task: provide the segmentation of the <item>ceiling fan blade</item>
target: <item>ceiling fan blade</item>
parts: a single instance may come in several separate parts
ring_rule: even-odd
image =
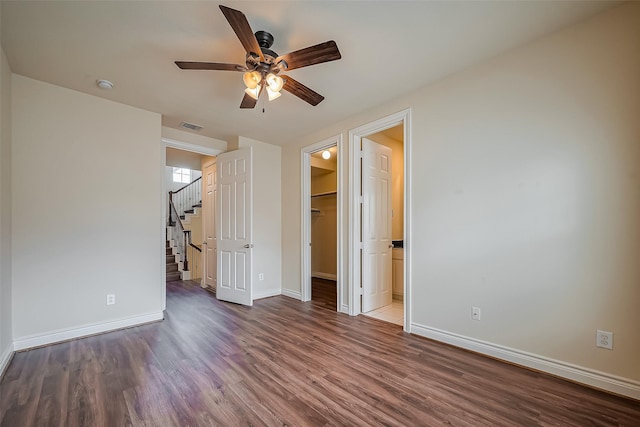
[[[276,63],[283,59],[288,65],[287,70],[291,70],[317,64],[341,59],[341,55],[335,42],[336,41],[329,41],[283,55],[282,55],[275,60]]]
[[[217,63],[201,62],[179,61],[175,61],[175,63],[178,67],[182,69],[199,70],[213,70],[234,71],[238,71],[242,72],[247,71],[246,67],[241,65],[235,64]]]
[[[283,89],[305,101],[313,106],[317,105],[324,100],[324,97],[306,86],[298,82],[292,78],[288,76],[282,76],[285,80],[284,84]]]
[[[255,99],[249,95],[245,93],[242,101],[240,107],[242,109],[252,109],[256,106],[257,102],[257,99]]]
[[[247,53],[254,53],[259,55],[261,62],[264,62],[265,60],[260,47],[245,15],[240,11],[221,5],[219,7],[242,44]]]

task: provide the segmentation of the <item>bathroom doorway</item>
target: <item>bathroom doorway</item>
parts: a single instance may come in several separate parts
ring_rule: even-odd
[[[378,288],[372,291],[367,289],[370,281],[366,273],[368,256],[363,254],[363,295],[362,314],[374,318],[403,326],[404,322],[404,185],[404,127],[402,123],[389,128],[366,136],[363,140],[363,144],[368,144],[384,150],[385,156],[390,156],[390,166],[388,175],[384,180],[384,191],[378,189],[377,194],[388,193],[390,215],[384,215],[386,227],[390,232],[390,239],[386,238],[383,243],[382,254],[372,267],[379,271]],[[388,293],[387,298],[381,295],[371,304],[367,304],[366,296],[373,292],[380,294],[382,290]],[[363,210],[365,216],[370,209],[365,206]],[[391,261],[388,260],[388,249],[391,249]],[[363,195],[366,190],[363,175]],[[377,202],[380,203],[380,196],[376,195]],[[367,223],[365,219],[362,226],[366,228]],[[366,174],[365,165],[363,165],[363,174]],[[367,199],[365,194],[365,204]]]
[[[349,219],[347,252],[349,263],[349,270],[346,279],[350,315],[366,314],[384,306],[388,314],[380,316],[391,320],[393,301],[387,286],[395,274],[396,287],[395,291],[397,312],[400,308],[398,301],[402,299],[403,318],[401,323],[405,332],[411,333],[411,239],[411,178],[411,109],[406,109],[350,130],[348,148],[348,205]],[[399,126],[395,131],[402,129],[402,151],[397,157],[389,153],[390,149],[371,140],[369,137]],[[396,166],[403,173],[395,174],[397,186],[401,181],[403,201],[392,210],[379,208],[393,204],[387,194],[393,192],[389,184],[395,180],[389,176],[393,171],[392,159],[403,161],[401,166]],[[396,220],[396,232],[392,233],[393,227],[387,228],[389,216]],[[383,260],[392,262],[381,268],[377,267]],[[364,185],[365,181],[370,181],[370,185]],[[375,215],[369,214],[375,208]],[[376,242],[375,249],[370,246]],[[383,198],[387,202],[379,203]],[[403,231],[399,239],[399,230]],[[382,301],[383,305],[375,306]]]

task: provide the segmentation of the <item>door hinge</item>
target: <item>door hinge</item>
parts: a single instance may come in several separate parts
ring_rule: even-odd
[[[362,297],[363,293],[363,289],[361,286],[359,289],[359,295],[361,295]]]
[[[364,249],[363,246],[363,242],[359,242],[359,249],[363,250]]]
[[[359,203],[362,204],[364,203],[364,198],[361,194],[359,197]]]

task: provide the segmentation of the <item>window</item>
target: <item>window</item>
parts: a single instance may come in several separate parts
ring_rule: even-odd
[[[178,168],[174,167],[173,170],[173,182],[184,183],[190,183],[191,181],[191,170],[184,168]]]

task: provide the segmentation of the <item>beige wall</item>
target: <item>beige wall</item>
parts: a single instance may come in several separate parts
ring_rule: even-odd
[[[311,213],[311,268],[312,276],[328,279],[336,280],[337,270],[337,203],[336,194],[329,195],[311,198],[311,207],[320,211]]]
[[[366,137],[373,141],[386,146],[392,150],[392,207],[393,211],[392,224],[392,240],[402,240],[404,235],[404,161],[403,142],[388,137],[380,133],[376,133]]]
[[[412,231],[411,236],[412,327],[429,328],[542,358],[640,382],[640,333],[640,309],[640,174],[640,3],[627,3],[606,13],[498,57],[379,107],[300,139],[283,153],[283,225],[284,289],[300,291],[300,148],[341,132],[348,142],[348,130],[409,107],[412,111],[411,198]],[[597,328],[614,332],[614,351],[595,348],[595,334]],[[471,306],[482,307],[482,321],[470,320]]]
[[[337,197],[335,193],[311,198],[311,208],[321,211],[311,213],[311,268],[312,276],[335,280],[337,273]],[[312,167],[312,173],[310,185],[312,195],[333,192],[337,192],[337,173],[328,169],[320,169]],[[315,160],[330,164],[330,168],[336,169],[335,156],[328,161],[311,157]]]
[[[12,258],[11,254],[12,232],[11,228],[12,224],[11,157],[11,86],[12,74],[4,50],[0,49],[0,134],[0,376],[13,348],[12,331],[12,295],[11,291],[12,283]]]
[[[329,192],[337,190],[337,172],[329,172],[323,174],[317,175],[312,177],[311,182],[311,195],[315,194]]]
[[[163,259],[162,210],[162,153],[160,115],[13,74],[12,90],[13,174],[13,340],[24,340],[86,326],[105,324],[143,316],[161,314],[161,299]],[[106,306],[106,294],[116,294],[116,305]]]
[[[282,246],[281,242],[282,218],[282,199],[281,192],[282,188],[281,171],[281,147],[240,136],[230,147],[239,148],[252,147],[253,155],[253,265],[253,297],[256,299],[267,296],[279,295],[281,291],[282,277]],[[264,280],[259,280],[259,274],[264,274]]]

